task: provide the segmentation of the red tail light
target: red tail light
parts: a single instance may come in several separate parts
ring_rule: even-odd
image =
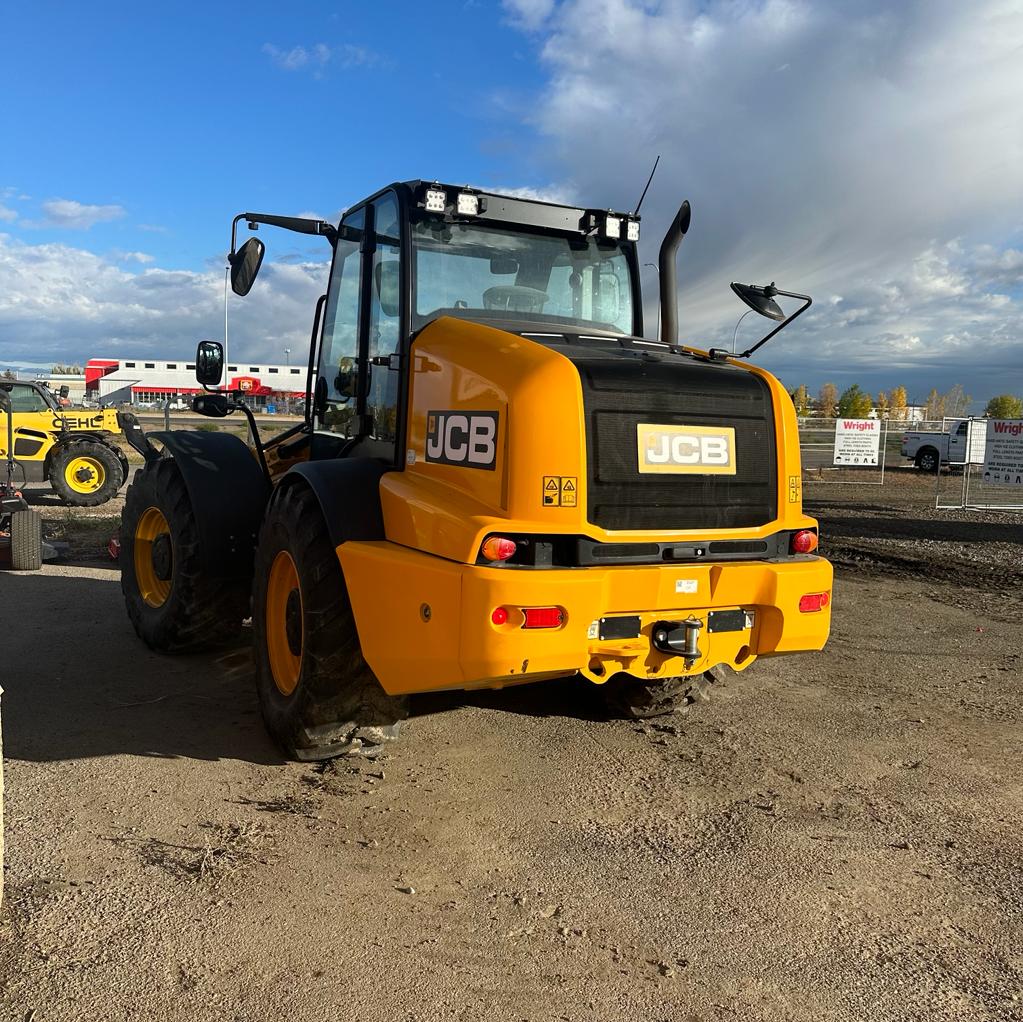
[[[799,604],[799,612],[806,613],[819,612],[828,606],[830,602],[830,595],[826,592],[821,593],[807,594],[801,597]]]
[[[503,561],[512,557],[518,548],[514,540],[505,537],[495,536],[490,536],[483,543],[481,547],[481,554],[484,559],[490,561]]]
[[[793,534],[791,541],[791,552],[798,554],[806,554],[811,553],[818,548],[818,536],[816,532],[812,530],[801,530]]]
[[[559,607],[540,607],[536,608],[522,608],[524,619],[522,627],[527,629],[552,628],[560,628],[564,621],[564,611]]]
[[[508,610],[504,607],[497,607],[492,611],[491,618],[493,624],[498,625],[502,625],[506,623],[509,617]]]

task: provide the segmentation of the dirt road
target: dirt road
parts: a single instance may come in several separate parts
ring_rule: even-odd
[[[262,731],[244,648],[221,657],[160,658],[138,644],[124,616],[116,573],[105,567],[50,567],[37,575],[0,575],[6,635],[3,712],[7,763],[8,889],[0,937],[0,1018],[186,1020],[609,1020],[1023,1019],[1023,668],[1019,586],[987,590],[985,572],[959,580],[884,558],[938,565],[961,559],[951,538],[932,557],[920,543],[856,526],[849,508],[833,510],[838,576],[834,636],[824,654],[760,662],[688,716],[645,726],[602,719],[591,689],[579,684],[420,701],[400,740],[380,758],[315,767],[282,763]],[[1010,571],[1022,552],[1019,527],[991,533]],[[861,512],[869,521],[918,519],[894,506]]]

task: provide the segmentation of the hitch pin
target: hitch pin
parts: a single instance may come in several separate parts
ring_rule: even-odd
[[[700,631],[704,625],[700,619],[693,617],[689,617],[683,623],[685,630],[685,640],[683,652],[683,658],[688,670],[702,655],[698,643]]]

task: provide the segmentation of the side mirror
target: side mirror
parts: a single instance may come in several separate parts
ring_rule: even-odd
[[[204,387],[216,386],[220,384],[223,375],[224,361],[224,352],[222,343],[211,341],[202,341],[197,346],[195,363],[196,367],[195,373],[197,381]]]
[[[67,398],[69,395],[69,387],[66,385],[62,385],[59,389],[58,393],[61,398]]]
[[[265,251],[265,245],[257,238],[249,238],[238,251],[229,256],[231,285],[234,292],[241,297],[248,294],[258,274]]]
[[[491,258],[489,266],[491,274],[498,275],[507,275],[516,273],[519,268],[519,263],[515,258],[508,256],[496,256]]]
[[[196,395],[192,400],[192,409],[197,413],[209,417],[224,417],[228,415],[230,410],[230,404],[228,396],[222,393]]]

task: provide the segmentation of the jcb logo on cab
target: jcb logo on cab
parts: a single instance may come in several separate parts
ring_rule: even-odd
[[[735,432],[733,427],[702,427],[639,423],[637,429],[638,469],[639,473],[706,474],[735,474]]]
[[[494,469],[496,462],[498,412],[461,412],[453,411],[428,411],[427,420],[426,461],[483,469]]]

